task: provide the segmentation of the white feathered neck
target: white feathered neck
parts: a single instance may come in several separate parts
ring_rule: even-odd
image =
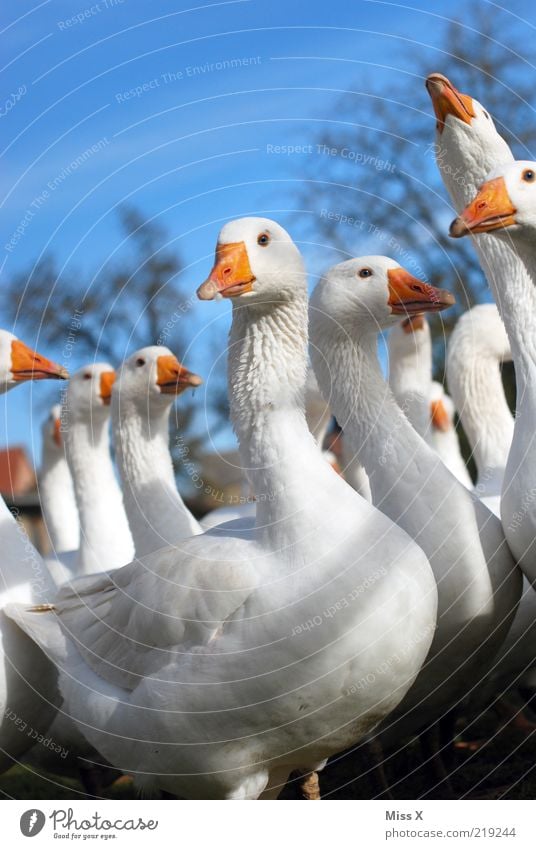
[[[65,434],[68,461],[72,476],[80,522],[79,571],[87,574],[119,567],[130,561],[134,551],[120,489],[115,474],[110,453],[109,418],[95,415],[90,423],[73,417]]]
[[[45,524],[54,553],[75,551],[79,548],[80,540],[80,528],[73,484],[64,449],[50,446],[47,439],[43,439],[42,461],[39,477],[39,495]]]
[[[492,305],[485,305],[485,327],[479,327],[478,312],[470,311],[459,320],[449,340],[447,364],[447,373],[449,388],[455,405],[459,413],[476,462],[478,475],[477,484],[481,495],[494,495],[499,494],[513,436],[514,422],[505,398],[500,369],[500,364],[506,359],[510,359],[510,353],[506,338],[503,350],[497,346],[505,332],[499,316]]]
[[[273,546],[293,544],[309,531],[315,496],[320,510],[322,488],[326,493],[338,487],[337,476],[320,455],[314,439],[307,427],[304,410],[304,393],[307,364],[307,298],[304,290],[288,300],[283,300],[276,304],[247,306],[235,303],[229,342],[229,371],[231,419],[239,441],[242,464],[248,475],[257,501],[257,535]],[[351,492],[341,480],[339,485]]]
[[[125,507],[135,547],[136,556],[141,557],[167,545],[174,545],[187,537],[201,532],[200,526],[186,507],[177,489],[169,446],[169,424],[170,404],[163,407],[147,402],[141,412],[137,404],[125,397],[125,393],[120,393],[120,379],[112,394],[112,421],[118,468],[121,476]]]
[[[377,341],[374,334],[363,334],[357,340],[342,328],[338,333],[333,322],[323,322],[321,314],[314,309],[311,314],[311,331],[315,344],[312,354],[313,363],[321,386],[330,390],[332,408],[354,454],[358,456],[368,475],[374,503],[379,505],[385,489],[391,488],[390,475],[377,474],[378,464],[387,468],[403,468],[412,456],[419,455],[419,461],[429,458],[436,466],[439,460],[416,431],[399,407],[391,390],[384,379],[377,356]],[[338,374],[344,374],[344,380],[337,379]]]
[[[388,338],[389,362],[389,384],[397,402],[417,432],[424,438],[430,439],[430,396],[432,376],[432,349],[430,329],[426,318],[423,327],[406,333],[400,324],[392,329]]]

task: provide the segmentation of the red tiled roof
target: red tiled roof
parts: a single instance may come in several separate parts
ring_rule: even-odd
[[[23,446],[19,446],[7,449],[0,449],[0,493],[8,495],[21,495],[27,493],[35,488],[36,482],[34,469]]]

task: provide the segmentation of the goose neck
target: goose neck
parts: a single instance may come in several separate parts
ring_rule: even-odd
[[[432,376],[432,360],[431,345],[419,344],[415,340],[415,349],[406,355],[398,355],[390,349],[389,358],[389,385],[397,402],[417,432],[423,437],[428,434],[430,421],[429,404]]]
[[[129,536],[120,489],[114,471],[110,451],[109,422],[108,418],[94,416],[91,422],[76,420],[70,422],[65,439],[68,462],[72,477],[80,523],[80,538],[79,561],[80,568],[85,572],[122,565],[128,561],[129,554],[120,553],[126,549],[125,543]]]
[[[235,307],[229,342],[229,376],[231,419],[240,444],[240,450],[247,465],[263,463],[266,453],[270,459],[274,427],[282,426],[278,435],[283,441],[286,437],[284,423],[304,420],[304,393],[307,337],[306,326],[306,296],[263,309],[259,307]],[[262,437],[267,428],[272,438],[267,441]]]
[[[136,403],[128,402],[120,392],[113,395],[112,414],[114,438],[117,454],[117,462],[122,484],[125,508],[135,547],[137,558],[164,546],[173,544],[200,531],[198,524],[184,504],[177,490],[169,445],[169,404],[145,404],[141,411]]]
[[[514,421],[506,402],[498,360],[490,355],[485,356],[480,353],[472,357],[460,349],[459,353],[463,358],[456,357],[454,368],[450,367],[448,371],[449,386],[456,409],[459,411],[464,429],[471,447],[477,468],[479,480],[492,477],[495,472],[504,472],[513,435]]]
[[[352,453],[358,457],[370,479],[374,503],[380,498],[379,487],[387,481],[389,468],[395,472],[406,460],[417,452],[421,454],[429,450],[399,407],[383,376],[377,356],[377,339],[373,333],[356,334],[355,330],[344,330],[337,334],[330,321],[329,327],[323,328],[320,320],[314,332],[314,346],[311,353],[316,373],[325,396],[330,398],[330,405],[348,440]],[[338,379],[333,380],[332,376],[344,374],[344,380]],[[382,474],[378,474],[378,467],[382,467]]]
[[[98,499],[102,483],[110,478],[115,480],[110,453],[109,423],[107,418],[95,417],[89,422],[83,420],[70,422],[65,441],[67,457],[73,480],[77,501],[80,511],[84,515],[94,507],[94,501]]]
[[[277,539],[280,544],[296,539],[303,531],[303,523],[308,518],[303,510],[304,492],[308,492],[308,481],[313,488],[333,472],[322,459],[314,440],[307,427],[304,410],[304,393],[307,363],[307,303],[305,293],[267,308],[235,306],[229,342],[229,376],[231,419],[239,441],[242,465],[250,479],[257,502],[257,533],[262,538]]]
[[[42,465],[39,476],[39,495],[42,507],[43,516],[51,547],[55,552],[74,551],[79,548],[79,523],[72,480],[65,454],[61,451],[52,451],[45,447],[43,451]]]
[[[524,405],[531,403],[536,379],[536,341],[533,330],[536,311],[536,258],[533,246],[521,238],[510,239],[507,230],[502,237],[490,236],[483,235],[477,239],[477,247],[483,263],[485,272],[507,332],[515,365],[518,403],[518,413],[523,410]]]

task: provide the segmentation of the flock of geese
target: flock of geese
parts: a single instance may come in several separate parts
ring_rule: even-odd
[[[432,347],[426,315],[452,306],[453,296],[413,277],[393,259],[370,255],[342,262],[325,273],[308,301],[306,272],[299,249],[279,223],[260,217],[227,222],[218,237],[214,267],[196,294],[203,301],[231,299],[233,307],[228,352],[229,412],[254,500],[239,511],[217,511],[199,523],[186,507],[176,487],[168,441],[169,410],[182,390],[202,383],[167,349],[156,345],[137,351],[117,371],[96,362],[71,376],[63,399],[44,424],[40,496],[53,553],[43,561],[3,502],[0,506],[1,580],[0,769],[18,760],[80,770],[113,769],[131,775],[143,792],[204,799],[276,798],[292,772],[296,773],[303,798],[319,798],[318,773],[330,758],[361,743],[367,759],[419,735],[438,781],[447,780],[440,731],[459,708],[516,688],[536,664],[536,444],[536,162],[516,162],[483,106],[436,72],[425,82],[436,114],[438,165],[458,216],[449,229],[454,238],[471,235],[495,302],[478,306],[461,316],[448,345],[448,382],[452,400],[432,378]],[[65,371],[4,330],[0,334],[1,385],[4,392],[27,380],[68,377]],[[331,413],[342,428],[348,462],[338,474],[321,447]],[[452,423],[458,410],[477,465],[477,482],[472,485]],[[500,369],[506,360],[514,360],[518,407],[513,419],[504,396]],[[389,330],[389,381],[385,381],[377,352],[377,332]],[[37,746],[28,728],[53,743]],[[110,417],[117,470],[111,460]]]

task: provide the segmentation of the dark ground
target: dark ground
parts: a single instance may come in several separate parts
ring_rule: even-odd
[[[471,730],[472,739],[488,740],[475,751],[463,747],[463,734],[454,751],[454,765],[449,774],[455,798],[486,799],[536,799],[536,728],[531,732],[522,732],[510,726],[500,729],[496,716],[489,711]],[[66,799],[87,798],[81,783],[75,779],[49,773],[39,773],[27,766],[17,765],[0,777],[0,798],[31,799]],[[357,755],[347,755],[328,765],[319,778],[323,799],[371,799],[377,794],[376,785],[367,772],[368,764],[362,752]],[[431,791],[434,785],[422,764],[419,744],[415,741],[397,756],[385,759],[385,771],[395,799],[416,799],[429,792],[428,798],[444,798],[446,794],[441,790]],[[137,799],[138,794],[127,777],[121,777],[101,793],[103,798],[120,799]],[[296,798],[295,788],[289,784],[283,794],[283,798]]]

